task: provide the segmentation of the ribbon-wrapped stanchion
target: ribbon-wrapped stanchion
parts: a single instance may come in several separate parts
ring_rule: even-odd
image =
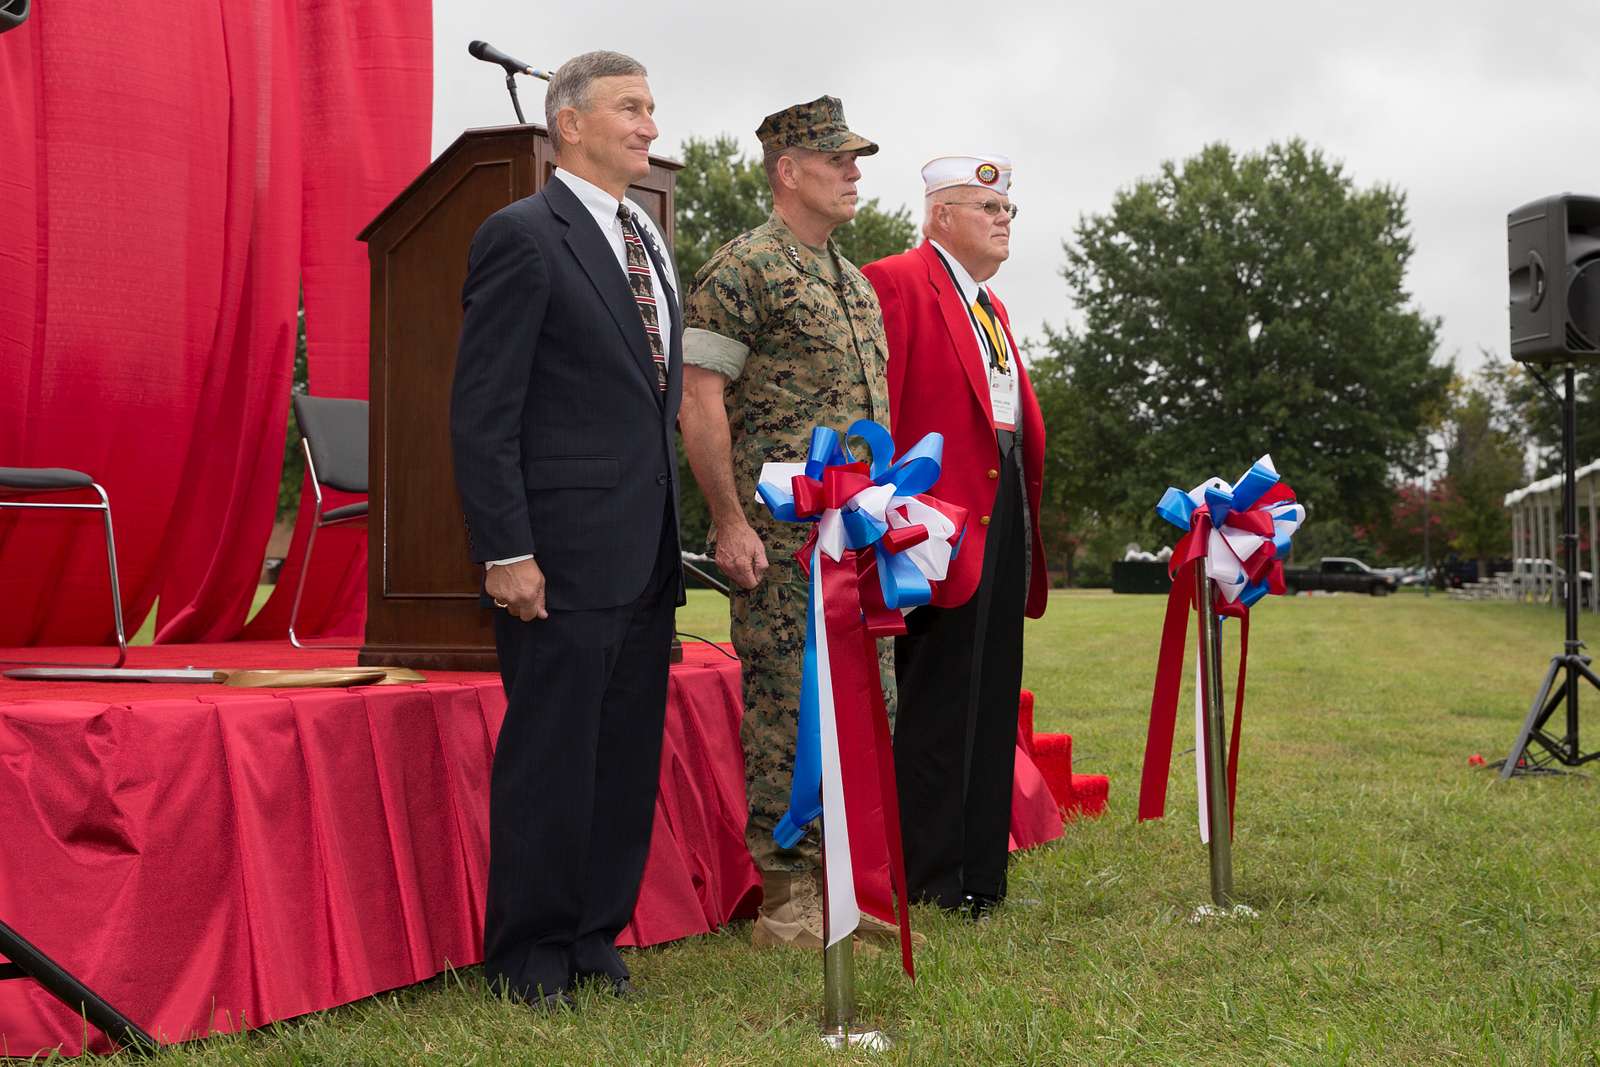
[[[1218,616],[1240,618],[1240,649],[1232,728],[1228,742],[1226,781],[1231,838],[1248,653],[1249,608],[1265,595],[1285,593],[1282,564],[1294,532],[1305,519],[1305,510],[1279,476],[1269,456],[1262,456],[1234,486],[1216,477],[1187,492],[1169,487],[1157,507],[1158,514],[1185,532],[1168,563],[1173,582],[1167,605],[1151,707],[1139,802],[1139,820],[1163,817],[1186,642],[1187,615],[1194,606],[1200,626],[1205,626],[1199,590],[1214,589],[1212,603]],[[1206,748],[1201,697],[1203,664],[1197,663],[1196,710],[1196,754],[1202,840],[1211,836],[1203,761]],[[1207,648],[1213,635],[1200,633],[1200,648]]]
[[[905,973],[914,975],[892,751],[878,667],[876,639],[905,632],[904,613],[931,600],[935,584],[944,579],[965,527],[965,510],[924,495],[939,478],[943,440],[932,433],[897,458],[888,429],[865,419],[849,427],[848,435],[866,442],[871,461],[853,462],[836,430],[815,428],[805,463],[766,463],[762,469],[757,494],[780,521],[814,523],[813,530],[796,557],[810,580],[795,770],[789,808],[773,833],[779,844],[792,848],[815,818],[822,817],[828,946],[848,937],[859,925],[861,909],[899,927]]]

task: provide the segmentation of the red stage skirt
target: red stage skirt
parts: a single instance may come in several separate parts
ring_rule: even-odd
[[[480,961],[487,850],[487,796],[493,743],[506,707],[498,675],[431,673],[424,685],[252,691],[215,685],[0,682],[0,810],[4,815],[0,918],[161,1041],[173,1041],[240,1029],[342,1004]],[[753,911],[761,884],[745,845],[739,664],[718,648],[688,644],[684,663],[673,667],[652,844],[638,905],[620,944],[648,945],[700,934]],[[83,1022],[33,982],[0,982],[0,1056],[26,1056],[45,1049],[82,1052]],[[297,652],[275,642],[131,649],[129,666],[296,667],[350,664],[353,652]],[[1062,819],[1031,761],[1020,748],[1012,843],[1023,848],[1060,836]],[[104,1049],[104,1038],[91,1030],[91,1047]]]

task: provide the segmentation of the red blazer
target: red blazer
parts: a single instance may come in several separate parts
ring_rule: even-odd
[[[985,363],[960,294],[933,247],[925,241],[915,249],[868,264],[863,269],[881,304],[889,348],[888,369],[892,431],[897,447],[908,448],[928,432],[941,432],[945,437],[943,473],[930,494],[969,510],[968,527],[959,552],[933,603],[949,608],[967,602],[978,586],[988,527],[982,520],[991,514],[999,482]],[[1045,436],[1041,412],[1021,359],[1017,362],[1025,489],[1032,518],[1032,557],[1026,615],[1037,618],[1045,612],[1048,582],[1038,521]],[[995,298],[996,311],[1015,352],[1006,308]]]

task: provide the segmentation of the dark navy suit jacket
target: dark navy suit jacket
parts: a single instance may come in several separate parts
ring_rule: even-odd
[[[552,177],[540,193],[506,206],[484,222],[473,239],[463,297],[464,316],[450,404],[454,465],[474,562],[534,553],[547,579],[546,602],[551,610],[585,610],[620,606],[641,596],[660,551],[663,522],[677,523],[677,469],[674,429],[682,394],[682,310],[659,249],[649,248],[671,317],[667,390],[661,394],[639,311],[614,252],[587,209],[561,180]]]

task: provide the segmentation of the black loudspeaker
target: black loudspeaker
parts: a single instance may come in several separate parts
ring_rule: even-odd
[[[1600,198],[1563,194],[1524,205],[1508,214],[1508,261],[1510,300],[1510,354],[1517,361],[1543,364],[1600,362]]]
[[[0,33],[15,28],[27,19],[30,5],[29,0],[0,0]]]

